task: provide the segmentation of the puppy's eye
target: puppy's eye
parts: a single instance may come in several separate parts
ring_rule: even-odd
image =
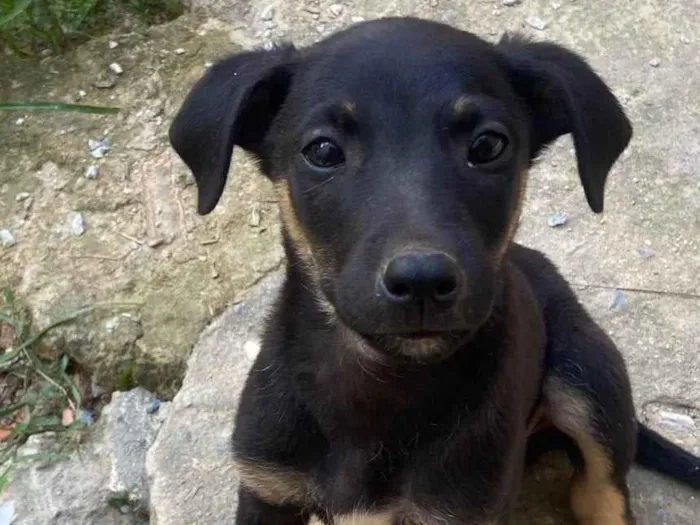
[[[482,165],[493,161],[500,157],[505,150],[508,144],[508,138],[502,134],[492,131],[486,131],[476,137],[469,148],[468,155],[468,163],[472,166]]]
[[[333,168],[343,164],[345,161],[345,157],[341,148],[331,140],[327,138],[317,138],[302,149],[302,154],[308,163],[314,167],[325,169]]]

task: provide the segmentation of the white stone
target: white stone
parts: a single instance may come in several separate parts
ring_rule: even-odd
[[[525,19],[525,23],[529,26],[537,30],[543,31],[549,24],[540,17],[536,15],[531,15]]]
[[[116,62],[114,62],[109,65],[109,69],[113,72],[118,75],[120,75],[123,73],[123,69],[121,65]]]

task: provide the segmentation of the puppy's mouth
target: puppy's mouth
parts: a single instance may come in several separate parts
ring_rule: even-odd
[[[394,357],[416,362],[429,363],[443,360],[451,356],[466,344],[473,336],[474,331],[442,331],[421,330],[413,332],[404,332],[363,335],[364,339],[374,348]]]
[[[420,330],[420,331],[404,333],[386,334],[388,336],[396,337],[401,339],[405,339],[408,341],[414,340],[415,341],[428,340],[448,336],[453,332],[445,331]]]

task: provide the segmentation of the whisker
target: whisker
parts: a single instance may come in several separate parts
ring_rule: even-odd
[[[335,179],[335,176],[332,176],[327,179],[316,185],[308,189],[303,192],[304,195],[307,195],[313,192],[331,182]]]

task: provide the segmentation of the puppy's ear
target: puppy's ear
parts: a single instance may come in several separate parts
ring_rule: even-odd
[[[291,46],[268,51],[252,51],[235,55],[214,64],[191,90],[171,125],[169,133],[170,141],[174,149],[192,171],[198,188],[198,212],[203,215],[212,211],[218,202],[224,188],[230,164],[233,146],[237,145],[259,156],[262,142],[274,117],[284,101],[292,78],[292,60],[295,50]]]
[[[632,135],[632,128],[619,103],[603,81],[581,57],[559,46],[548,43],[533,43],[519,36],[505,35],[497,46],[505,56],[511,84],[530,108],[531,126],[531,159],[535,158],[542,149],[560,136],[568,133],[572,134],[576,151],[579,174],[589,205],[596,214],[603,210],[605,182],[610,169],[628,144]]]

